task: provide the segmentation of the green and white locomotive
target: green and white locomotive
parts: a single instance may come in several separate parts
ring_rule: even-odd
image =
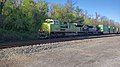
[[[79,35],[83,33],[87,32],[87,25],[86,25],[75,23],[61,22],[57,21],[59,20],[46,19],[44,23],[42,25],[40,32],[42,32],[46,35],[51,36],[64,36],[75,35]]]

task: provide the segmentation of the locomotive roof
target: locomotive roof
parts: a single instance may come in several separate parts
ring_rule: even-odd
[[[47,19],[44,21],[57,21],[59,20]]]

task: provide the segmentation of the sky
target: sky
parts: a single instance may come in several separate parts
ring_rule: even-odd
[[[102,16],[104,16],[108,17],[108,18],[120,23],[120,0],[72,0],[78,2],[74,5],[77,6],[79,6],[81,9],[89,11],[88,12],[88,14],[92,14],[95,15],[95,11],[96,12]],[[65,4],[66,2],[66,0],[46,0],[45,1],[49,3],[47,4],[56,3]]]

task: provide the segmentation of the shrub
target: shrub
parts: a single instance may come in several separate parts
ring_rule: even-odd
[[[0,42],[6,42],[15,41],[19,41],[32,40],[38,39],[39,37],[37,33],[25,32],[20,33],[20,32],[11,31],[2,29],[0,29]]]

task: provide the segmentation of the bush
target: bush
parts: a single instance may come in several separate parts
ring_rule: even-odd
[[[38,39],[39,37],[37,33],[33,33],[27,32],[22,33],[13,31],[3,30],[5,29],[0,29],[0,42],[6,42],[15,41],[19,41],[32,40]]]

